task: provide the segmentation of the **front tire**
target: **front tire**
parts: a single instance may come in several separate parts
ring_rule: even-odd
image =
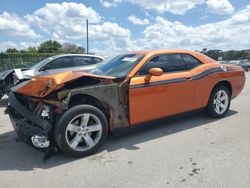
[[[211,117],[216,118],[220,118],[226,115],[229,109],[231,102],[231,94],[227,87],[223,85],[219,85],[214,88],[212,92],[207,106],[206,109],[205,108],[207,114]]]
[[[107,119],[103,112],[97,108],[93,106],[89,105],[77,105],[67,110],[60,118],[55,128],[54,135],[56,144],[63,153],[69,156],[76,157],[82,157],[87,156],[96,152],[102,145],[105,141],[108,134],[108,124]]]

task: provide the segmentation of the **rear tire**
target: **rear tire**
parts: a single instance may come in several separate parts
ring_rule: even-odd
[[[108,124],[107,119],[103,112],[97,108],[93,106],[89,105],[78,105],[69,109],[60,117],[58,122],[55,127],[54,136],[56,144],[61,151],[65,154],[72,157],[82,157],[87,156],[94,153],[102,146],[106,139],[108,134]]]
[[[231,94],[229,90],[226,86],[222,85],[217,85],[213,90],[209,99],[209,101],[207,106],[205,109],[206,113],[211,117],[216,118],[221,118],[226,115],[229,109],[231,102]]]

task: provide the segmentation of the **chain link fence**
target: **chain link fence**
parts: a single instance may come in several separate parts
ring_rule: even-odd
[[[45,59],[54,55],[58,55],[55,53],[26,53],[22,54],[18,53],[7,54],[5,53],[1,53],[0,56],[0,72],[6,70],[16,68],[27,68]]]

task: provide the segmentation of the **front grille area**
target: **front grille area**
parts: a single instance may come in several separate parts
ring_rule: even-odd
[[[23,95],[18,93],[14,94],[16,95],[16,97],[20,103],[32,112],[34,112],[39,102],[37,101],[32,100],[32,98],[28,96]]]

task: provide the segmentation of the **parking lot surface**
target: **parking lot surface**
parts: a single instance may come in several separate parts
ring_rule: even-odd
[[[244,89],[240,96],[233,100],[228,115],[222,119],[212,119],[206,116],[200,111],[187,114],[164,120],[154,122],[139,128],[133,129],[119,136],[110,136],[107,142],[99,153],[82,159],[75,159],[66,157],[61,154],[55,155],[44,164],[42,159],[44,154],[37,151],[16,139],[17,137],[7,116],[3,112],[7,104],[7,98],[1,99],[0,105],[0,187],[81,187],[85,188],[98,187],[106,188],[151,187],[227,187],[250,187],[250,77],[250,73],[246,73],[247,81]]]

